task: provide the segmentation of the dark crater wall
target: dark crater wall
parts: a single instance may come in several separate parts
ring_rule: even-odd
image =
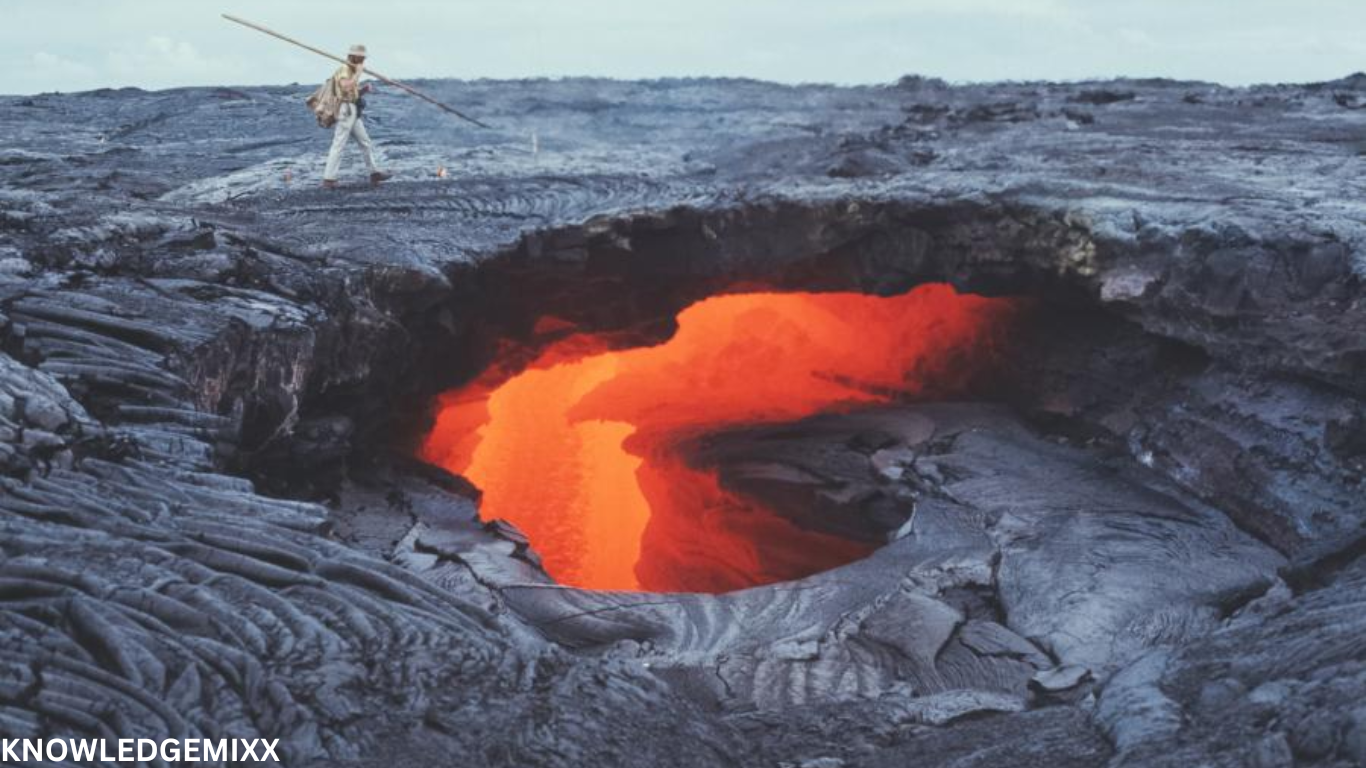
[[[246,470],[281,492],[327,493],[346,476],[337,461],[369,462],[385,450],[410,451],[429,422],[433,393],[468,380],[498,359],[510,375],[547,343],[575,330],[609,334],[623,347],[655,343],[671,334],[673,314],[704,296],[735,290],[841,290],[891,295],[925,282],[950,282],[961,290],[1030,299],[996,377],[975,394],[1007,403],[1046,430],[1132,454],[1231,515],[1242,528],[1289,556],[1333,540],[1357,525],[1354,505],[1366,460],[1362,409],[1354,391],[1337,386],[1334,370],[1289,369],[1302,350],[1273,348],[1264,358],[1228,353],[1240,344],[1270,346],[1247,329],[1183,330],[1176,338],[1161,333],[1172,321],[1148,319],[1171,307],[1101,299],[1096,263],[1127,257],[1123,246],[1101,240],[1064,215],[990,206],[958,205],[941,211],[848,200],[822,206],[767,205],[705,213],[686,208],[535,233],[476,267],[454,267],[438,287],[372,285],[365,313],[355,311],[353,296],[338,295],[336,319],[314,332],[344,348],[317,356],[312,377],[283,404],[258,400],[244,425],[244,444],[254,446],[268,436],[275,440],[252,455]],[[292,358],[252,367],[267,374],[299,364]],[[234,395],[249,400],[269,391],[254,381]],[[538,336],[536,322],[547,315],[565,322]],[[286,414],[303,420],[302,429],[279,429]],[[332,381],[365,371],[341,387]],[[1213,344],[1205,334],[1232,339]]]

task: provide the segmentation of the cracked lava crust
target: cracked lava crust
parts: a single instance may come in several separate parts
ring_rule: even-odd
[[[633,766],[1355,766],[1366,762],[1362,485],[1366,472],[1365,159],[1359,153],[1366,82],[1360,75],[1329,83],[1237,89],[1167,81],[952,86],[915,77],[880,87],[784,86],[735,80],[429,82],[436,98],[475,105],[508,135],[468,132],[409,102],[377,96],[366,117],[383,122],[391,182],[316,189],[320,136],[298,109],[304,86],[0,96],[0,731],[7,737],[279,738],[283,764]],[[550,123],[536,158],[520,137]]]

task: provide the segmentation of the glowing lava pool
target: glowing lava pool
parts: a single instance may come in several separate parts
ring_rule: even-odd
[[[739,425],[793,421],[821,412],[918,397],[960,394],[987,364],[1015,305],[1011,300],[960,294],[948,285],[930,284],[893,298],[849,293],[750,293],[715,296],[690,305],[677,316],[677,333],[655,346],[610,351],[602,338],[580,333],[553,343],[530,365],[510,378],[494,373],[440,396],[436,423],[421,447],[421,458],[468,478],[482,490],[481,517],[511,521],[528,536],[550,575],[562,584],[594,589],[719,592],[801,577],[864,557],[872,545],[800,528],[767,507],[722,489],[714,472],[692,467],[674,448],[687,438]]]

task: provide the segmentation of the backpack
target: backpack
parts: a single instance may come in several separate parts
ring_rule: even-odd
[[[319,126],[325,129],[333,127],[336,123],[341,102],[330,78],[322,84],[315,92],[306,99],[306,104],[313,113]]]

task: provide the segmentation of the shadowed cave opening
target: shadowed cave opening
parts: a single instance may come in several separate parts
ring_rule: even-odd
[[[855,501],[847,519],[812,522],[813,511],[797,500],[776,508],[724,483],[718,468],[701,461],[696,442],[720,430],[791,422],[818,414],[920,399],[951,399],[971,394],[991,372],[1019,302],[964,293],[934,282],[888,298],[849,292],[814,293],[744,292],[719,294],[691,304],[676,316],[677,332],[657,344],[614,349],[603,335],[568,332],[511,377],[495,362],[481,377],[440,395],[436,419],[419,452],[423,459],[469,479],[482,490],[481,518],[509,520],[527,534],[549,575],[563,584],[591,589],[720,592],[803,577],[868,555],[909,513],[909,504],[889,514],[903,519],[860,520],[890,513],[870,500],[865,510]],[[541,318],[542,331],[556,325],[554,318]],[[867,438],[869,452],[877,449],[877,437]]]
[[[413,457],[471,481],[442,484],[451,493],[479,498],[481,518],[509,520],[525,533],[550,575],[562,584],[610,589],[720,592],[796,578],[859,559],[900,534],[917,501],[886,498],[915,483],[870,478],[886,492],[878,499],[845,498],[825,485],[765,476],[769,469],[727,440],[808,439],[806,421],[831,411],[883,413],[929,401],[968,401],[1005,408],[1046,438],[1073,443],[1124,466],[1139,461],[1178,478],[1220,457],[1187,452],[1172,406],[1219,367],[1199,348],[1149,330],[1121,303],[1101,302],[1095,262],[1097,244],[1065,214],[975,206],[908,210],[889,204],[840,202],[822,206],[766,205],[705,212],[688,210],[596,220],[567,229],[530,234],[496,257],[450,266],[440,281],[379,283],[372,294],[386,317],[387,341],[365,350],[365,377],[309,393],[289,440],[272,442],[253,456],[251,475],[269,489],[286,494],[332,499],[344,482],[386,482]],[[834,318],[839,333],[805,327],[806,341],[780,343],[729,368],[710,365],[754,341],[754,330],[801,327],[766,303],[804,307],[798,318]],[[399,508],[389,521],[340,518],[338,536],[385,553],[412,520]],[[845,435],[862,465],[877,465],[880,435]],[[1235,519],[1268,539],[1260,518],[1234,504]],[[823,395],[787,403],[771,395],[809,392],[798,379]],[[813,349],[815,365],[788,370]],[[717,344],[688,347],[690,337]],[[944,316],[973,319],[957,327]]]

